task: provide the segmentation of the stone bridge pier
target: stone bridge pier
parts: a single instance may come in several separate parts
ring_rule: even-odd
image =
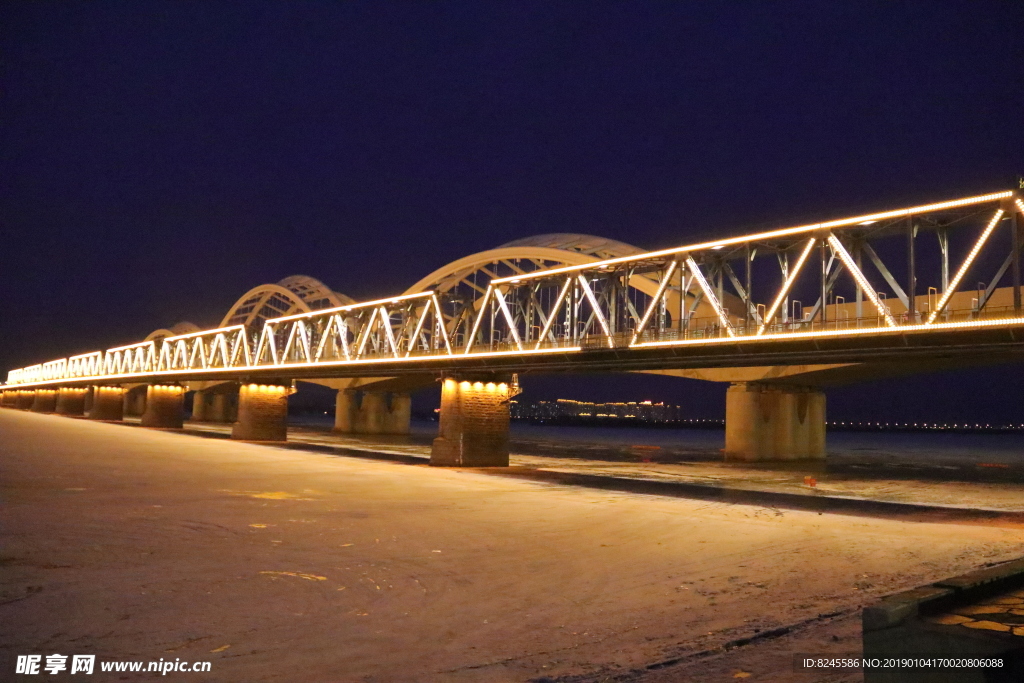
[[[258,383],[254,382],[242,383],[239,388],[238,407],[238,418],[232,429],[231,438],[249,441],[287,441],[287,422],[288,396],[293,392],[292,383],[288,381],[275,381],[262,380]]]
[[[124,389],[120,386],[94,386],[92,392],[92,400],[87,415],[89,419],[109,421],[119,421],[123,420],[124,398]]]
[[[146,410],[146,403],[148,395],[148,385],[142,384],[125,388],[124,399],[123,414],[126,416],[138,417],[143,415]]]
[[[769,461],[825,458],[826,429],[825,410],[825,393],[816,388],[769,385],[743,382],[730,385],[726,395],[725,459],[736,461]]]
[[[460,374],[446,376],[442,382],[439,435],[433,440],[430,463],[434,466],[491,467],[507,467],[509,463],[508,433],[509,429],[509,403],[514,393],[512,377],[492,374]]]
[[[237,419],[238,406],[239,386],[235,381],[224,384],[198,389],[194,392],[192,407],[192,420],[198,422],[231,423]]]
[[[378,434],[393,435],[408,434],[410,430],[411,398],[408,393],[396,392],[362,391],[355,389],[344,389],[337,392],[334,431],[341,433],[362,434]]]
[[[57,391],[53,389],[36,389],[34,399],[31,408],[32,412],[49,413],[56,412]]]
[[[82,416],[85,411],[85,400],[89,389],[74,387],[62,387],[58,392],[55,409],[56,414],[71,416]]]
[[[183,406],[185,387],[175,384],[152,384],[147,387],[145,409],[141,417],[141,426],[154,428],[179,429],[183,426]]]

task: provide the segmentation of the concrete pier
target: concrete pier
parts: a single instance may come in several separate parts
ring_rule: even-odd
[[[124,391],[124,403],[123,414],[126,416],[141,416],[146,412],[147,402],[148,385],[140,385]]]
[[[17,394],[16,407],[22,410],[29,410],[31,409],[35,399],[35,390],[18,390]]]
[[[143,427],[180,429],[183,424],[183,408],[185,388],[179,385],[165,385],[156,384],[148,386],[146,395],[145,410],[142,415],[141,422]]]
[[[749,383],[736,383],[728,389],[726,401],[726,420],[725,459],[740,461],[773,461],[807,459],[821,459],[825,457],[825,394],[818,389],[807,387],[795,387]]]
[[[124,388],[117,386],[95,386],[92,393],[92,402],[88,412],[88,418],[96,420],[119,421],[123,419],[123,400]]]
[[[53,389],[36,389],[31,409],[33,412],[46,413],[53,413],[56,408],[57,391]]]
[[[408,434],[410,429],[411,399],[408,393],[361,392],[355,390],[342,390],[337,393],[334,431],[341,433],[362,434]]]
[[[58,390],[56,401],[55,412],[60,415],[77,416],[83,415],[85,411],[85,399],[88,389],[84,388],[71,388],[65,387]]]
[[[232,430],[231,438],[240,440],[261,441],[287,441],[287,398],[291,390],[290,385],[278,384],[262,384],[248,383],[241,385],[239,392],[238,419]]]
[[[235,421],[237,389],[230,389],[226,391],[221,389],[204,389],[195,391],[193,396],[192,413],[192,420],[199,422],[210,422],[227,423]]]
[[[433,441],[430,464],[436,466],[507,467],[509,463],[508,435],[509,421],[510,377],[453,376],[445,378],[442,385],[439,436]]]

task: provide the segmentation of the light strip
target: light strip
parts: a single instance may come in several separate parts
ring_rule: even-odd
[[[817,242],[817,238],[811,237],[808,241],[803,251],[784,282],[782,287],[772,305],[764,317],[755,336],[761,336],[783,302],[791,289],[803,266],[811,251]]]
[[[514,321],[500,288],[495,287],[493,291],[495,297],[498,302],[504,316],[509,327],[510,332],[516,344],[518,349],[522,350],[523,346]]]
[[[236,325],[232,326],[194,332],[170,337],[163,338],[163,342],[170,342],[217,333],[225,333],[233,331],[244,331],[244,325]]]
[[[108,354],[117,352],[122,351],[126,351],[135,349],[154,344],[154,341],[144,341],[136,343],[118,347],[107,349],[105,353]]]
[[[444,341],[447,355],[451,356],[453,353],[450,343],[448,330],[445,324],[443,312],[438,298],[435,293],[432,299],[436,315],[436,319],[435,321]]]
[[[484,317],[486,307],[490,296],[494,286],[493,284],[489,284],[481,301],[477,317],[472,329],[471,335],[467,340],[466,347],[464,354],[468,355],[475,341],[477,333]]]
[[[395,358],[391,357],[360,360],[289,363],[241,368],[213,368],[203,371],[192,369],[157,371],[146,373],[131,373],[112,375],[96,375],[76,378],[52,380],[14,385],[4,385],[4,389],[22,388],[28,386],[60,384],[72,381],[79,382],[126,380],[142,377],[161,376],[185,376],[203,373],[215,373],[220,374],[227,372],[250,373],[255,370],[279,371],[294,368],[309,368],[362,366],[386,363],[421,362],[436,360],[450,360],[463,357],[438,354]],[[480,358],[503,357],[524,355],[567,354],[576,353],[582,350],[580,346],[541,349],[532,349],[473,353],[470,358]]]
[[[583,288],[586,295],[592,306],[595,316],[598,320],[606,336],[607,343],[609,348],[614,348],[614,343],[611,336],[610,329],[600,309],[600,306],[584,275],[580,274],[578,278]]]
[[[1004,213],[1003,209],[998,209],[990,222],[977,241],[944,293],[939,302],[929,316],[927,323],[931,324],[945,307],[962,279],[966,274],[970,266],[993,231]]]
[[[915,332],[934,330],[953,330],[977,327],[988,327],[1024,325],[1024,318],[1006,318],[1008,319],[979,320],[945,323],[908,325],[908,326],[860,328],[803,332],[776,333],[759,336],[704,338],[664,341],[639,342],[630,346],[630,348],[685,346],[704,344],[743,343],[766,340],[775,341],[826,337],[875,335],[879,336],[901,334],[906,331]]]
[[[853,259],[835,235],[830,235],[828,239],[829,243],[836,252],[863,291],[875,306],[889,327],[897,327],[896,323],[888,309],[880,300],[870,283],[867,280],[860,269],[856,267]]]
[[[722,240],[714,241],[621,257],[579,265],[562,267],[548,270],[540,270],[520,275],[492,280],[495,284],[513,281],[546,277],[561,273],[571,272],[677,254],[692,252],[730,245],[799,234],[817,230],[855,225],[868,220],[875,221],[912,215],[1005,199],[1014,195],[1011,191],[1000,192],[908,208],[783,229]]]
[[[549,316],[539,336],[535,349],[539,349],[545,337],[548,335],[553,324],[572,284],[573,278],[567,278],[556,300]]]
[[[678,263],[676,260],[672,260],[656,292],[632,338],[631,343],[635,343],[646,327],[648,322],[666,289]],[[685,292],[680,291],[684,301],[685,301]]]
[[[703,274],[692,257],[687,257],[687,264],[704,293],[709,302],[712,306],[729,337],[735,337],[735,333],[724,309],[711,289]]]
[[[341,311],[347,311],[370,307],[374,307],[410,299],[433,295],[433,291],[425,291],[417,293],[401,295],[373,301],[356,303],[338,307],[323,309],[281,317],[266,320],[266,322],[275,323],[333,313]]]
[[[428,304],[424,307],[413,332],[409,339],[408,350],[405,355],[406,357],[410,356],[415,346],[418,342],[418,338],[420,331],[427,316],[430,311],[430,301]]]

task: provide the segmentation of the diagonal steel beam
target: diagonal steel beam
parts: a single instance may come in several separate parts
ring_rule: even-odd
[[[887,326],[895,327],[896,323],[888,309],[880,300],[876,292],[862,272],[856,265],[852,257],[834,234],[830,234],[828,240],[834,251],[840,258],[845,266],[883,317]]]
[[[985,244],[1004,213],[1004,209],[998,209],[989,223],[986,227],[942,296],[934,311],[930,312],[929,317],[926,324],[931,324],[935,319],[945,308],[963,277],[964,277],[978,254]]]
[[[656,307],[660,302],[677,266],[677,261],[673,260],[666,271],[658,288],[646,310],[634,334],[630,343],[635,344],[647,325]]]
[[[862,247],[864,251],[894,292],[899,300],[908,311],[910,307],[908,296],[868,242],[863,242]]]
[[[817,241],[817,237],[811,237],[807,242],[797,261],[791,270],[787,269],[789,271],[772,305],[766,313],[760,326],[755,336],[759,336],[763,334],[768,324],[773,320],[774,316],[788,295],[797,277],[800,273],[811,251]]]
[[[687,256],[687,265],[693,274],[709,303],[716,313],[728,336],[732,337],[736,336],[733,328],[728,319],[728,315],[721,303],[716,297],[710,286],[694,260],[691,256]]]

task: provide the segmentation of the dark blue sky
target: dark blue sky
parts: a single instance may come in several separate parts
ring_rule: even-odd
[[[309,274],[358,299],[398,292],[446,261],[533,233],[589,232],[652,248],[749,229],[1006,187],[1024,168],[1024,2],[653,2],[607,3],[134,2],[8,2],[0,6],[0,340],[0,365],[4,368],[139,339],[153,329],[185,319],[211,325],[249,287],[296,273]],[[1007,383],[1006,373],[993,373],[987,381]]]

